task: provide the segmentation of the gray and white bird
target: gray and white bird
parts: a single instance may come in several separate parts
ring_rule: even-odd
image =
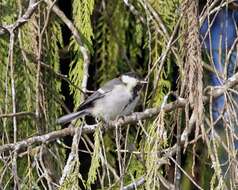
[[[119,77],[111,80],[106,83],[100,88],[87,98],[78,108],[77,112],[71,113],[61,117],[57,121],[57,123],[60,124],[66,123],[79,118],[85,115],[91,115],[97,118],[103,119],[106,122],[113,121],[118,117],[127,115],[133,112],[138,102],[139,98],[139,93],[143,85],[148,82],[140,79],[135,73],[129,72],[130,73],[123,74]]]

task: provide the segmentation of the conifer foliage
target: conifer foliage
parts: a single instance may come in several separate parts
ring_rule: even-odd
[[[175,0],[75,0],[68,1],[54,0],[34,0],[22,1],[0,0],[0,169],[0,189],[51,189],[119,189],[123,190],[140,189],[152,190],[167,189],[236,189],[238,185],[238,166],[237,151],[238,147],[237,94],[238,75],[234,66],[232,74],[228,73],[230,56],[236,56],[237,33],[231,47],[212,49],[214,47],[204,47],[208,44],[207,37],[201,36],[201,26],[208,21],[207,34],[211,40],[214,17],[222,10],[236,11],[237,4],[228,0],[219,1]],[[135,72],[149,82],[142,90],[141,99],[134,113],[106,124],[98,118],[83,118],[63,126],[57,125],[56,120],[59,116],[76,110],[82,101],[102,84],[118,75],[130,71]],[[218,103],[219,98],[224,102],[217,118],[213,117],[214,101]],[[212,57],[215,51],[219,52],[222,70],[218,69]],[[214,76],[220,80],[219,85],[213,86],[210,80]]]

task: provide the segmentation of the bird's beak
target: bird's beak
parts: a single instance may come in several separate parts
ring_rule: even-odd
[[[148,82],[144,80],[143,80],[138,81],[142,84],[147,84]]]

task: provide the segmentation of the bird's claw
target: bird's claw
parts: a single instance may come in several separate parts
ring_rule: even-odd
[[[117,122],[121,120],[124,121],[125,121],[125,117],[127,116],[124,115],[121,115],[117,116],[115,121]]]

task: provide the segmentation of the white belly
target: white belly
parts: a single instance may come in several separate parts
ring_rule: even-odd
[[[139,99],[139,97],[138,97],[133,101],[131,103],[131,94],[127,88],[119,86],[115,86],[117,87],[112,91],[106,94],[104,98],[100,99],[97,100],[95,104],[94,108],[92,111],[93,115],[97,117],[102,117],[105,121],[114,120],[119,116],[127,115],[133,112],[134,109]],[[128,102],[130,102],[130,104],[128,106]],[[106,98],[106,102],[105,100]]]

